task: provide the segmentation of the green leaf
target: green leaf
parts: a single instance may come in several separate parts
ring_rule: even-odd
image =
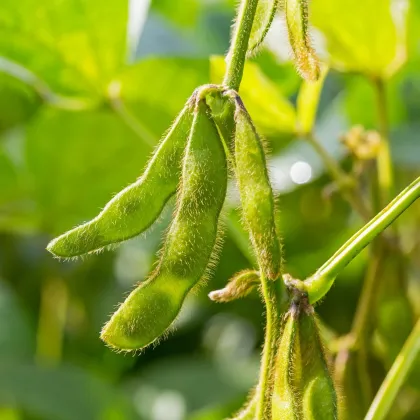
[[[245,68],[240,90],[240,94],[258,130],[265,135],[282,135],[294,133],[296,125],[296,115],[294,107],[288,99],[280,92],[278,88],[261,70],[257,64],[253,63],[247,62]],[[213,56],[210,60],[210,65],[211,81],[214,83],[221,83],[225,69],[225,62],[222,56]]]
[[[33,211],[33,206],[28,196],[28,186],[26,182],[25,175],[21,165],[11,157],[14,153],[19,161],[20,159],[19,153],[20,147],[19,136],[13,132],[9,132],[10,138],[4,137],[0,139],[0,231],[9,232],[32,232],[36,223],[36,216]]]
[[[300,88],[297,99],[297,116],[299,124],[299,129],[303,134],[311,133],[315,123],[318,106],[321,93],[328,70],[326,67],[322,69],[320,78],[315,82],[304,80],[303,81]]]
[[[360,124],[369,129],[375,129],[377,126],[378,115],[377,114],[377,102],[376,93],[370,81],[364,77],[354,77],[346,81],[346,85],[343,94],[346,115],[352,125]],[[386,89],[386,98],[388,117],[390,126],[397,126],[404,122],[406,118],[406,104],[407,100],[402,95],[402,84],[400,78],[404,70],[387,82]],[[408,79],[404,76],[403,81]]]
[[[9,404],[22,409],[29,413],[36,414],[42,419],[61,420],[90,419],[112,420],[124,418],[128,420],[136,418],[127,401],[115,388],[83,371],[74,367],[62,367],[55,369],[48,369],[28,364],[2,363],[0,367],[0,404],[5,405]]]
[[[128,2],[111,0],[70,0],[66,1],[46,0],[41,2],[34,0],[23,0],[18,2],[11,0],[3,0],[0,18],[0,55],[28,69],[48,84],[53,91],[66,94],[101,94],[101,90],[124,64],[126,51],[126,31],[128,11]]]
[[[16,169],[13,163],[0,145],[0,189],[1,193],[0,198],[0,206],[1,206],[15,199],[18,188],[18,177]],[[1,213],[1,207],[0,208],[0,215]]]
[[[248,54],[252,54],[261,45],[265,38],[267,34],[278,8],[279,0],[259,0],[250,36],[248,46]]]
[[[22,82],[6,74],[0,73],[0,133],[25,121],[31,117],[38,109],[42,102],[38,94],[31,88]]]
[[[0,359],[5,360],[17,360],[28,359],[32,356],[35,345],[35,336],[27,317],[19,303],[18,299],[5,283],[1,280],[0,285],[0,317],[8,321],[0,323]]]
[[[159,139],[169,127],[173,120],[183,107],[188,98],[198,86],[208,83],[209,65],[208,60],[176,58],[153,58],[143,60],[127,68],[117,79],[121,84],[121,91],[120,95],[127,107],[139,121],[145,125],[146,129],[155,135]]]
[[[33,123],[28,126],[26,150],[28,167],[34,187],[34,197],[36,209],[44,229],[51,233],[59,233],[87,219],[95,216],[114,194],[135,180],[141,173],[150,152],[150,147],[144,144],[121,120],[117,115],[110,110],[75,113],[46,108]]]
[[[301,83],[301,78],[296,71],[294,64],[290,61],[284,62],[279,62],[275,55],[267,49],[263,49],[257,56],[252,59],[252,62],[254,62],[259,66],[262,71],[271,81],[275,83],[280,92],[287,97],[295,95]]]
[[[141,175],[153,147],[163,135],[197,85],[208,80],[208,60],[151,59],[140,62],[124,71],[115,83],[117,91],[108,108],[81,112],[71,112],[45,107],[26,129],[26,161],[34,190],[33,197],[41,227],[48,233],[57,234],[95,216],[114,195]]]
[[[192,26],[196,23],[199,13],[199,2],[196,0],[182,0],[182,8],[179,3],[172,0],[152,0],[152,9],[163,15],[171,21],[181,26]]]
[[[394,74],[405,61],[406,57],[406,26],[406,12],[402,9],[395,13],[396,9],[391,10],[392,0],[367,0],[363,1],[345,0],[340,1],[332,0],[318,0],[311,3],[310,16],[311,22],[325,35],[327,47],[330,56],[331,66],[339,70],[350,72],[360,72],[373,77],[387,78]]]

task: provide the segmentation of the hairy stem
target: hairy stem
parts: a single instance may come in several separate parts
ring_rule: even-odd
[[[275,281],[268,280],[261,275],[261,289],[262,295],[266,308],[266,324],[265,339],[261,364],[259,381],[256,393],[258,403],[256,420],[265,420],[271,417],[271,400],[273,380],[272,375],[275,370],[275,350],[279,336],[281,319],[282,287],[281,277]]]
[[[380,420],[385,419],[398,393],[413,365],[416,358],[420,351],[420,320],[418,320],[411,333],[393,364],[379,390],[375,397],[369,410],[364,420]]]
[[[337,276],[370,242],[384,230],[414,202],[420,195],[420,176],[396,197],[392,202],[379,213],[368,223],[347,241],[316,273],[305,281],[305,287],[308,292],[311,305],[319,300],[328,292]]]
[[[237,17],[235,28],[229,52],[226,58],[227,66],[223,84],[228,87],[236,91],[238,91],[242,79],[250,35],[252,28],[256,10],[258,4],[258,0],[242,0]]]

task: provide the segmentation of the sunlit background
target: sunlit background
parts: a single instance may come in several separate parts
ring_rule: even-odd
[[[255,264],[238,212],[238,195],[232,182],[224,212],[225,240],[218,265],[209,282],[188,299],[171,335],[140,354],[116,354],[98,339],[102,325],[135,284],[147,278],[172,212],[171,203],[157,225],[145,235],[129,241],[115,249],[73,261],[57,261],[44,249],[51,238],[96,215],[113,195],[139,177],[151,151],[197,85],[221,81],[234,11],[234,0],[134,0],[129,4],[122,0],[2,0],[0,8],[0,420],[221,420],[239,408],[256,381],[264,324],[263,309],[257,292],[235,303],[215,304],[206,297],[210,290],[221,288],[234,273]],[[420,3],[386,0],[344,1],[340,11],[337,0],[312,0],[313,40],[321,58],[334,61],[324,86],[317,115],[315,137],[347,172],[358,170],[340,139],[356,123],[368,129],[377,128],[376,96],[369,78],[357,74],[376,66],[393,75],[386,85],[393,157],[396,165],[397,192],[420,174]],[[269,171],[281,211],[278,222],[284,245],[284,271],[303,279],[317,269],[363,222],[340,196],[312,144],[296,135],[296,100],[301,81],[291,62],[285,29],[280,15],[274,22],[265,47],[246,67],[241,95],[270,150]],[[350,329],[368,257],[364,252],[346,269],[318,310],[329,329],[329,338],[344,334]],[[420,206],[413,206],[401,219],[404,249],[409,257],[409,292],[415,311],[420,312]],[[420,377],[416,377],[398,401],[390,419],[420,419]],[[375,388],[386,372],[379,356],[373,364]],[[382,10],[392,10],[392,20],[384,19]]]

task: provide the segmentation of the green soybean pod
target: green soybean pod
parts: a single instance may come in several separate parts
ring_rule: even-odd
[[[320,68],[317,56],[311,44],[309,33],[308,16],[308,0],[285,0],[284,7],[289,38],[293,53],[296,66],[302,77],[311,81],[316,81],[320,76]]]
[[[275,223],[275,206],[273,193],[267,171],[265,154],[262,143],[257,133],[249,115],[239,97],[236,94],[235,99],[236,104],[235,117],[236,128],[235,133],[235,172],[241,199],[242,213],[246,228],[249,232],[253,248],[256,254],[258,263],[262,272],[267,278],[274,280],[280,275],[281,251]]]
[[[338,407],[337,394],[328,364],[324,348],[320,337],[316,319],[311,306],[307,305],[305,309],[301,311],[299,319],[299,326],[302,366],[302,379],[301,383],[303,420],[338,420]]]
[[[248,46],[248,56],[253,54],[259,47],[263,42],[270,28],[279,5],[279,0],[259,0],[258,3],[249,39]]]
[[[196,107],[193,123],[183,162],[182,180],[178,195],[178,206],[165,241],[157,268],[148,280],[136,288],[122,304],[102,330],[101,338],[112,347],[124,350],[142,349],[167,332],[177,315],[188,292],[205,276],[217,238],[219,215],[224,202],[227,185],[227,166],[225,152],[215,125],[209,114],[208,106],[203,102],[199,102]]]
[[[299,324],[298,320],[299,314],[299,307],[293,303],[290,310],[286,313],[284,323],[277,350],[272,403],[272,420],[301,420],[299,402],[300,402],[299,385],[302,372],[300,349],[299,340]]]
[[[166,136],[157,148],[147,166],[142,176],[134,183],[125,188],[114,197],[94,219],[71,230],[51,241],[47,248],[52,253],[60,257],[74,257],[90,252],[99,250],[108,245],[126,240],[140,234],[150,227],[160,214],[168,200],[175,194],[181,173],[182,159],[193,117],[192,103],[194,98],[194,94],[177,118]]]

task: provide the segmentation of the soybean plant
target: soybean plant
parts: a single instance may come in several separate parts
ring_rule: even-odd
[[[340,405],[347,395],[339,397],[328,352],[323,345],[314,306],[325,296],[344,267],[420,196],[420,179],[416,180],[358,232],[314,274],[303,281],[282,273],[281,242],[276,228],[277,208],[267,169],[267,158],[262,141],[239,93],[246,57],[254,53],[262,43],[280,6],[284,14],[296,66],[300,74],[309,81],[319,79],[321,67],[310,42],[307,0],[241,0],[228,55],[225,76],[222,85],[204,85],[196,89],[156,150],[140,178],[115,196],[93,220],[73,229],[51,241],[47,249],[57,257],[73,257],[97,251],[133,237],[147,230],[158,218],[168,200],[176,194],[176,208],[159,255],[158,264],[147,280],[137,285],[103,328],[101,338],[114,349],[128,351],[143,349],[168,333],[180,311],[186,296],[209,276],[209,268],[214,264],[221,234],[220,217],[226,194],[229,170],[236,179],[240,196],[243,224],[248,233],[258,267],[240,272],[231,279],[224,289],[211,292],[209,297],[216,302],[226,302],[245,297],[258,287],[266,308],[266,330],[258,382],[248,402],[231,420],[336,420],[344,409]],[[420,328],[416,327],[403,349],[404,362],[390,370],[390,378],[385,382],[366,419],[382,420],[411,366],[420,346]],[[330,160],[326,160],[333,173],[342,175]],[[320,85],[308,89],[319,94]]]

